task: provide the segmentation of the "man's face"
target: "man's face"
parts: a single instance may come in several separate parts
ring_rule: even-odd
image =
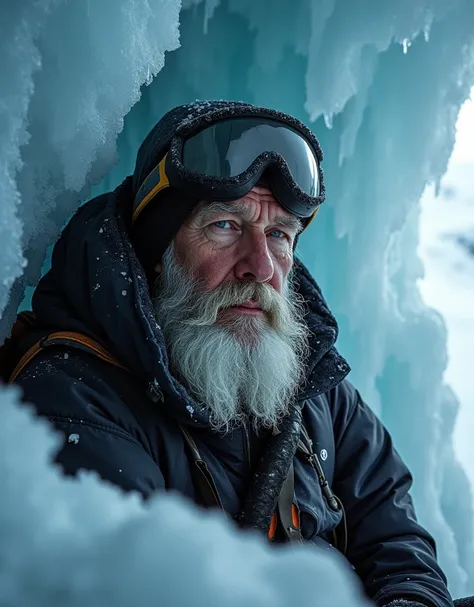
[[[196,211],[180,229],[175,239],[174,248],[177,259],[183,268],[191,272],[195,278],[201,281],[206,291],[211,291],[225,283],[236,282],[247,282],[266,283],[281,294],[293,263],[293,245],[295,237],[301,229],[301,222],[282,208],[275,199],[270,190],[256,185],[244,198],[228,203],[201,203]],[[238,307],[233,313],[258,315],[262,312],[252,307]],[[158,265],[156,269],[160,271],[162,266]]]
[[[224,428],[248,415],[256,425],[275,428],[287,409],[298,387],[307,351],[307,333],[302,302],[288,279],[293,261],[292,249],[295,237],[300,228],[300,222],[280,207],[269,190],[256,186],[246,197],[229,203],[203,203],[183,226],[156,269],[159,275],[153,290],[155,315],[161,326],[168,348],[171,368],[186,384],[198,402],[209,409],[215,427]]]

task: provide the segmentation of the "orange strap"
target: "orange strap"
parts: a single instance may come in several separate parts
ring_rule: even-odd
[[[274,512],[271,521],[268,533],[268,538],[271,542],[275,537],[278,523],[278,516],[276,512]],[[298,508],[295,504],[292,504],[292,521],[293,525],[296,529],[300,530],[300,520]]]
[[[299,512],[297,506],[294,504],[292,504],[292,519],[293,525],[296,529],[300,529],[300,521]]]
[[[271,542],[274,538],[276,533],[278,521],[277,513],[275,511],[272,516],[272,517],[268,533],[268,538]]]
[[[41,352],[43,348],[54,345],[66,345],[71,342],[76,343],[90,350],[99,358],[122,369],[127,370],[116,358],[109,353],[98,343],[89,337],[83,334],[76,332],[62,331],[50,334],[44,339],[34,344],[21,358],[15,367],[9,379],[9,383],[13,383],[26,366]],[[67,342],[63,344],[60,342]]]
[[[37,342],[23,355],[15,367],[9,379],[9,383],[13,383],[21,372],[29,363],[42,349],[40,342]]]

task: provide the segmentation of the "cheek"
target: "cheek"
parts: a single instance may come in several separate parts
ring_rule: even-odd
[[[175,250],[179,263],[197,279],[201,280],[205,286],[206,290],[211,290],[220,285],[226,278],[231,271],[234,262],[231,249],[222,250],[215,247],[205,236],[202,230],[186,228],[182,228],[178,233],[175,240]]]
[[[233,260],[220,252],[216,252],[212,254],[204,256],[199,259],[194,259],[193,270],[194,276],[198,279],[202,280],[206,290],[212,290],[219,286],[231,278],[228,277],[232,275],[233,265]]]
[[[274,267],[275,265],[274,287],[281,293],[284,285],[292,268],[293,264],[293,256],[291,253],[287,253],[276,257]]]

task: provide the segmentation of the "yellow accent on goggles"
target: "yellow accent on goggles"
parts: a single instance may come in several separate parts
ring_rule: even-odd
[[[162,190],[169,186],[169,180],[165,170],[165,165],[167,153],[160,162],[157,167],[155,167],[145,179],[137,194],[137,197],[145,196],[134,211],[132,217],[132,226],[135,222],[140,214],[154,197]],[[149,192],[145,193],[148,188]]]
[[[320,208],[319,205],[314,211],[312,215],[310,216],[301,233],[303,233],[308,227],[314,219],[316,216]]]

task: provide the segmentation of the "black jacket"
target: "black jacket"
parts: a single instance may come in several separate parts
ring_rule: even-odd
[[[201,409],[170,373],[162,334],[153,317],[148,285],[127,235],[128,210],[117,205],[115,192],[92,200],[81,208],[64,231],[55,248],[50,272],[41,280],[33,299],[33,308],[42,330],[23,341],[23,351],[40,336],[59,330],[79,331],[94,338],[123,363],[128,372],[104,361],[80,347],[49,346],[17,377],[25,399],[34,403],[39,414],[50,419],[65,436],[65,443],[57,458],[67,474],[73,475],[80,469],[96,470],[102,478],[128,490],[136,490],[146,497],[160,490],[174,490],[197,501],[187,450],[177,424],[182,424],[192,435],[215,480],[226,511],[232,516],[239,514],[253,471],[265,448],[266,440],[241,427],[222,437],[211,430],[207,413]],[[300,290],[308,303],[307,321],[313,333],[312,352],[306,383],[300,394],[303,418],[332,489],[344,504],[348,523],[348,557],[361,579],[369,596],[382,605],[397,597],[410,598],[438,607],[452,606],[444,576],[436,563],[434,541],[416,521],[409,490],[412,477],[393,447],[387,431],[345,377],[349,367],[333,347],[338,328],[317,286],[304,267],[299,263],[296,272]],[[340,523],[341,513],[330,509],[321,493],[316,473],[303,457],[295,456],[295,492],[302,514],[302,533],[307,540],[331,540],[331,531]],[[150,398],[149,385],[154,383],[160,388],[164,398],[156,403]]]

